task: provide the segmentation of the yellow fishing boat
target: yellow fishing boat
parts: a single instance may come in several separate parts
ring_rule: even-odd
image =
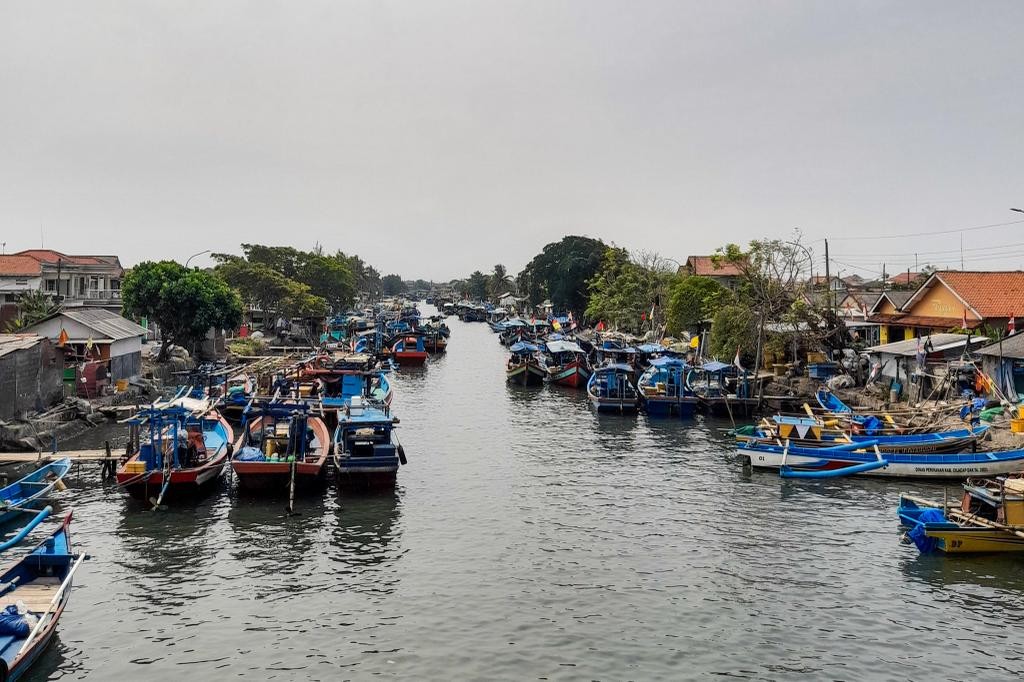
[[[912,528],[906,535],[924,553],[941,551],[950,554],[1017,552],[1024,551],[1024,478],[1003,477],[994,479],[969,479],[964,485],[964,493],[959,505],[951,506],[920,499],[906,494],[901,495],[898,512],[902,522]]]

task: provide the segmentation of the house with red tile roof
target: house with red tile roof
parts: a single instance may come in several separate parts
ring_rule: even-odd
[[[120,311],[120,285],[124,272],[117,256],[101,255],[70,255],[49,249],[30,249],[11,254],[0,255],[0,322],[4,322],[16,315],[18,298],[27,291],[43,291],[58,300],[66,307],[94,306]]]
[[[707,277],[715,280],[727,288],[734,289],[742,276],[742,270],[735,264],[713,256],[689,256],[684,266],[680,268],[681,274],[696,276]]]
[[[1024,318],[1024,271],[940,271],[932,274],[897,308],[895,292],[887,292],[876,304],[869,319],[881,324],[881,342],[885,343],[958,329],[979,330],[983,328],[1003,329],[1011,317]]]

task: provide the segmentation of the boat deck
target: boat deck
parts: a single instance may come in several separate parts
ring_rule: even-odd
[[[15,589],[0,597],[0,611],[10,605],[16,605],[19,601],[23,602],[29,611],[39,613],[45,612],[49,607],[50,603],[60,587],[61,581],[55,577],[41,577],[24,586],[19,586]]]

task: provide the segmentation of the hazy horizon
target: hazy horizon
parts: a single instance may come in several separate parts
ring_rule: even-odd
[[[168,2],[64,2],[0,5],[0,88],[6,94],[0,112],[0,238],[7,253],[44,246],[71,253],[114,253],[127,265],[149,259],[185,259],[200,250],[238,252],[241,241],[356,253],[383,273],[445,281],[502,263],[514,274],[546,244],[569,234],[581,234],[678,260],[756,238],[788,238],[798,227],[821,260],[821,239],[830,239],[833,272],[871,277],[927,264],[957,267],[971,269],[1024,268],[1024,215],[1008,211],[1024,204],[1019,164],[1023,156],[1022,3],[883,2],[507,2],[221,2],[185,8]]]

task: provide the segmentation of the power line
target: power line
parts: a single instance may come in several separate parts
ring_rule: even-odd
[[[864,240],[895,239],[958,233],[1003,227],[1024,223],[1024,219],[1012,221],[992,224],[942,230],[894,235],[864,236],[830,237],[830,239],[837,240]]]

